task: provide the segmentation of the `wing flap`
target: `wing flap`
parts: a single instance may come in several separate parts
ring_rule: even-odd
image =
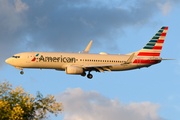
[[[105,73],[103,69],[104,68],[95,68],[98,70],[104,73]]]
[[[106,73],[103,71],[107,70],[105,71],[110,71],[111,73],[111,67],[121,65],[125,65],[123,64],[110,64],[106,65],[91,65],[81,66],[82,68],[87,69],[95,70],[97,72],[101,72]]]
[[[115,66],[122,65],[124,64],[109,64],[105,65],[84,65],[86,66],[82,65],[81,67],[86,68],[94,68],[92,67],[96,68],[105,67],[110,67]]]

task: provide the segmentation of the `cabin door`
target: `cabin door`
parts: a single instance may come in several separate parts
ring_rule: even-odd
[[[34,56],[30,54],[27,56],[26,62],[29,63],[34,60],[35,60]]]

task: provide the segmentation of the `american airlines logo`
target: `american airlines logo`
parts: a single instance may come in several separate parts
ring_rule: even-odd
[[[30,61],[35,61],[37,59],[35,58],[39,56],[39,52],[38,54],[37,52],[36,57],[35,57]]]
[[[62,55],[59,57],[53,57],[45,56],[45,58],[42,54],[38,59],[39,53],[35,56],[37,57],[35,57],[30,61],[43,62],[57,62],[70,63],[75,63],[76,62],[76,58],[72,57],[63,57]]]

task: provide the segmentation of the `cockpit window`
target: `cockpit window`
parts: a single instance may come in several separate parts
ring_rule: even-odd
[[[20,58],[20,56],[11,56],[15,58]]]

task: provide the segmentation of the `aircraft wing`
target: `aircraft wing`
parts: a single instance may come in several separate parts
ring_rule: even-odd
[[[101,72],[99,71],[104,72],[104,70],[111,71],[111,69],[110,68],[114,66],[123,65],[132,63],[132,60],[135,54],[134,52],[128,59],[127,61],[121,64],[114,64],[100,65],[81,65],[81,67],[87,70],[94,70],[98,72]]]
[[[121,64],[113,64],[101,65],[89,65],[81,66],[85,68],[94,67],[110,67],[119,65],[123,65],[125,63]]]
[[[126,64],[124,63],[122,64],[115,64],[101,65],[92,65],[80,66],[83,68],[87,70],[94,70],[98,72],[100,72],[100,71],[104,73],[104,70],[111,71],[111,69],[109,69],[113,66],[116,66]]]

